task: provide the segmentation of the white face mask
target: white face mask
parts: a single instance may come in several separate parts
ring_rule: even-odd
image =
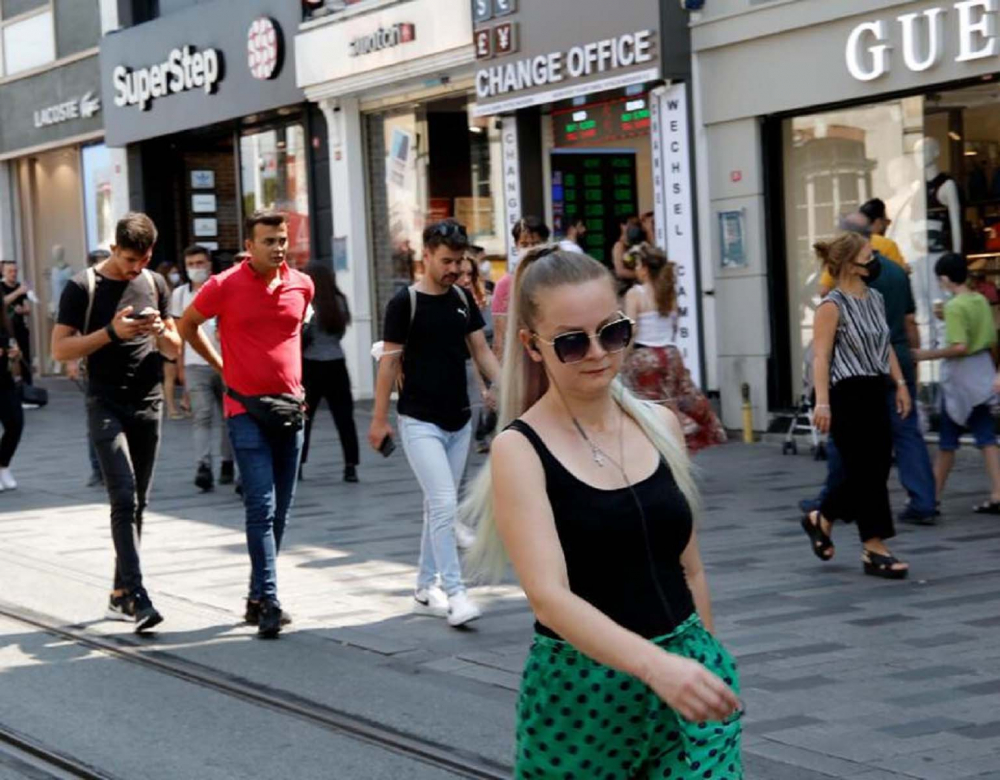
[[[172,285],[177,285],[181,281],[181,277],[179,272],[172,272],[167,275],[169,280]]]
[[[191,282],[195,284],[200,284],[206,282],[210,275],[210,271],[206,268],[194,268],[188,270],[188,276]]]

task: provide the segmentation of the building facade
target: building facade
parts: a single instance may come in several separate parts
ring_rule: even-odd
[[[47,373],[58,369],[49,359],[49,340],[62,287],[74,272],[84,267],[87,252],[110,244],[116,204],[122,204],[126,188],[114,169],[119,160],[104,143],[104,106],[101,96],[98,48],[103,22],[97,0],[3,0],[0,4],[0,259],[18,262],[20,279],[32,289],[30,324],[34,368]]]
[[[717,0],[691,18],[697,126],[696,143],[702,182],[700,218],[703,276],[713,279],[719,374],[725,422],[732,427],[739,419],[740,385],[750,385],[756,428],[765,429],[775,412],[790,407],[809,385],[804,365],[810,353],[819,271],[812,244],[835,234],[838,217],[876,196],[886,202],[892,222],[887,235],[898,243],[909,267],[925,346],[940,338],[932,310],[941,297],[932,268],[944,251],[963,251],[994,282],[1000,281],[1000,40],[997,36],[1000,6],[995,0],[924,0],[916,3],[887,0],[805,0],[746,3],[741,0]],[[933,399],[934,367],[921,367],[922,398]]]
[[[180,263],[184,248],[195,243],[208,248],[224,267],[244,245],[244,216],[260,208],[277,208],[289,214],[290,241],[289,262],[299,268],[311,261],[331,263],[331,224],[325,120],[319,111],[305,103],[302,91],[296,87],[294,35],[304,16],[301,5],[280,0],[161,0],[154,2],[119,3],[119,28],[101,39],[101,77],[108,145],[126,150],[131,207],[148,212],[162,231],[153,263]]]
[[[361,395],[372,393],[371,342],[378,339],[385,303],[420,272],[422,228],[434,220],[452,216],[467,226],[472,242],[484,248],[499,276],[516,257],[510,230],[520,217],[536,214],[560,232],[569,216],[585,216],[590,227],[586,250],[607,263],[622,219],[650,212],[657,214],[658,241],[665,245],[672,230],[677,257],[695,257],[685,78],[690,64],[686,16],[672,5],[643,0],[613,8],[564,0],[409,0],[402,2],[365,0],[355,4],[328,3],[303,25],[296,42],[300,85],[323,110],[329,123],[337,272],[356,314],[347,355]],[[690,305],[685,300],[687,359],[697,373],[701,366],[696,263],[686,264]]]

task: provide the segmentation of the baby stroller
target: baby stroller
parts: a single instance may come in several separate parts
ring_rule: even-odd
[[[798,455],[797,435],[809,434],[811,438],[811,450],[816,461],[825,461],[827,457],[825,438],[820,436],[814,424],[813,419],[815,400],[815,393],[813,371],[814,348],[811,342],[805,351],[803,359],[803,388],[799,405],[795,411],[783,444],[782,455]]]

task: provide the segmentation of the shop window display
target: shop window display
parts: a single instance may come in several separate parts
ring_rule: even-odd
[[[397,290],[416,281],[423,272],[421,260],[421,234],[428,223],[452,217],[466,226],[471,242],[483,247],[489,256],[505,254],[504,215],[499,196],[501,190],[500,133],[492,120],[471,117],[467,98],[463,95],[369,116],[367,120],[370,150],[382,149],[382,157],[370,166],[371,215],[376,268],[376,303],[380,312]]]
[[[289,244],[288,261],[293,267],[301,268],[308,264],[310,257],[310,232],[308,196],[306,136],[302,125],[292,124],[246,134],[240,139],[241,179],[243,198],[243,214],[248,215],[259,209],[275,209],[286,213],[289,221]]]
[[[936,314],[944,301],[933,267],[943,252],[965,252],[977,284],[992,302],[998,300],[996,285],[1000,280],[1000,86],[991,83],[784,120],[783,124],[785,221],[793,393],[797,396],[803,389],[803,365],[810,352],[820,270],[811,245],[835,235],[839,218],[873,197],[883,199],[892,222],[885,235],[897,243],[910,273],[923,346],[943,346],[943,327]],[[940,363],[921,363],[920,367],[921,397],[928,422],[935,424]]]

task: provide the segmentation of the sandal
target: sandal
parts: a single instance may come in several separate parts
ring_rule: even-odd
[[[973,508],[974,513],[978,514],[995,515],[1000,515],[1000,501],[995,501],[990,499],[974,507]]]
[[[884,555],[865,549],[863,553],[864,574],[894,580],[902,580],[908,576],[909,568],[901,569],[893,567],[902,562],[892,555]]]
[[[817,513],[817,517],[814,523],[812,519],[812,512],[802,517],[801,524],[803,529],[813,542],[812,547],[814,554],[824,562],[830,561],[833,557],[834,545],[830,536],[822,530],[822,526],[819,513]]]

